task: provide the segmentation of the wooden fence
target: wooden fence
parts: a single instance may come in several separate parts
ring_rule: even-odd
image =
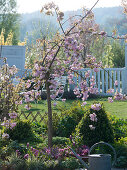
[[[81,76],[85,76],[85,72],[89,70],[90,70],[90,79],[93,75],[95,78],[96,88],[97,86],[98,90],[99,94],[104,95],[108,95],[107,92],[108,89],[112,89],[113,88],[115,92],[116,90],[116,85],[115,87],[114,83],[117,79],[118,85],[118,91],[122,93],[124,93],[125,86],[124,81],[125,83],[125,68],[111,68],[101,69],[97,72],[95,72],[92,70],[88,68],[84,69],[83,69],[79,71],[79,76],[73,78],[74,84],[75,85],[68,85],[69,88],[67,88],[69,91],[74,89],[74,87],[78,86],[78,85],[81,81]],[[88,84],[89,83],[89,79],[87,79]]]
[[[39,122],[40,123],[44,122],[44,119],[46,122],[47,117],[47,113],[45,112],[44,114],[39,112],[39,111],[35,113],[35,112],[30,111],[29,113],[24,113],[26,112],[22,111],[21,112],[18,116],[19,119],[26,119],[31,121],[32,122]]]

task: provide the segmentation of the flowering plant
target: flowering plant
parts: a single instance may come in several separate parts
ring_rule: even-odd
[[[11,113],[15,112],[15,115],[18,109],[18,105],[22,104],[22,100],[20,94],[20,92],[22,88],[22,80],[20,80],[20,83],[16,85],[13,82],[15,76],[18,70],[14,65],[11,67],[8,66],[8,64],[6,64],[6,61],[5,62],[5,65],[4,63],[1,67],[0,65],[0,118],[3,120],[4,117],[10,118],[9,117],[8,113],[10,112]],[[1,58],[0,60],[2,60]],[[14,116],[13,114],[12,116]],[[7,60],[5,59],[4,60]]]

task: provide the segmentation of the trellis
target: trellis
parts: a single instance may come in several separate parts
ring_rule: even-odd
[[[46,116],[47,118],[47,113],[46,112],[42,115],[40,111],[39,113],[39,111],[35,113],[34,111],[34,113],[31,111],[30,110],[28,114],[27,114],[23,111],[21,111],[21,112],[18,116],[19,119],[26,119],[31,121],[32,122],[37,122],[42,123],[42,122],[45,118]]]

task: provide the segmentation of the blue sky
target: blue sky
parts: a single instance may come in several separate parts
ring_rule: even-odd
[[[89,8],[97,1],[95,0],[53,0],[58,6],[59,6],[62,11],[71,10],[76,10],[84,6]],[[42,6],[43,5],[47,2],[51,2],[52,0],[21,0],[17,0],[18,6],[18,12],[22,13],[31,12],[38,10],[40,10]],[[121,0],[100,0],[97,6],[95,7],[105,7],[120,6],[121,4]]]

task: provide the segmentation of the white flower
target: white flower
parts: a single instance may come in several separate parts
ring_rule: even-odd
[[[5,133],[3,133],[2,138],[3,139],[8,139],[9,138],[9,134]]]
[[[89,127],[91,130],[95,130],[95,127],[93,125],[89,125]]]

